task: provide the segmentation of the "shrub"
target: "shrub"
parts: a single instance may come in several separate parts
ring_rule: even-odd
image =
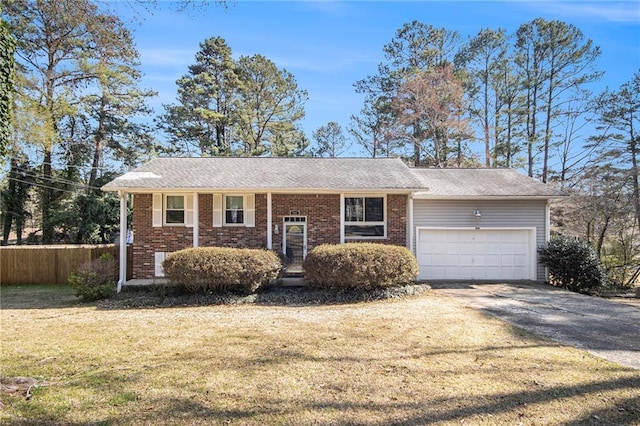
[[[350,243],[341,245],[321,245],[313,249],[308,255],[304,263],[305,276],[312,285],[320,287],[369,289],[384,288],[406,284],[414,281],[418,271],[417,261],[411,252],[405,247],[367,243]]]
[[[547,245],[538,249],[540,257],[540,262],[549,268],[551,284],[563,287],[571,291],[583,293],[590,293],[598,288],[609,284],[609,279],[594,249],[587,242],[571,237],[559,236],[551,239]]]
[[[226,292],[237,292],[247,294],[253,293],[261,286],[267,284],[278,277],[282,266],[276,254],[268,250],[212,247],[199,247],[186,249],[169,254],[163,263],[165,274],[172,282],[182,285],[191,292],[203,291]]]
[[[103,254],[100,258],[84,263],[75,271],[70,274],[67,282],[75,289],[75,295],[85,301],[94,301],[108,298],[115,293],[118,279],[118,262],[108,254]]]

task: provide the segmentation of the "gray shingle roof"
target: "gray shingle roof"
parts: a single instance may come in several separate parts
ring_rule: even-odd
[[[548,198],[562,196],[562,192],[511,169],[465,169],[409,168],[399,159],[333,158],[257,158],[215,157],[211,158],[156,158],[142,166],[115,179],[104,186],[103,190],[146,191],[164,190],[185,191],[320,191],[418,191],[421,198],[491,197],[537,197]]]
[[[486,197],[538,197],[547,198],[563,196],[564,194],[551,186],[524,175],[512,169],[440,169],[436,168],[422,169],[416,168],[411,170],[415,176],[419,178],[427,189],[421,192],[420,196],[425,198]]]
[[[295,190],[348,190],[352,191],[383,190],[409,190],[421,188],[421,181],[411,173],[405,164],[399,159],[329,158],[249,158],[217,157],[215,158],[157,158],[138,168],[110,182],[102,188],[106,190],[150,190],[161,189],[184,190]]]

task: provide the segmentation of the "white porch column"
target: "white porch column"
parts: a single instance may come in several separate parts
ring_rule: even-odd
[[[267,196],[267,207],[266,205],[267,213],[267,249],[272,251],[272,193],[268,191]]]
[[[547,200],[545,208],[545,242],[549,242],[550,240],[550,225],[551,227],[550,218],[550,208],[551,208],[550,204],[550,200]]]
[[[341,193],[340,196],[340,244],[344,244],[345,242],[345,225],[344,221],[345,215],[345,200],[344,193]]]
[[[124,191],[119,191],[120,205],[120,215],[119,256],[119,279],[117,285],[117,293],[120,293],[122,285],[126,283],[127,259],[127,237],[128,233],[127,226],[127,195]]]
[[[409,238],[409,246],[410,250],[415,256],[416,252],[414,244],[414,215],[413,217],[414,210],[413,206],[414,202],[413,198],[413,194],[408,195],[408,216]]]
[[[193,247],[199,247],[199,210],[198,193],[194,191],[193,196]]]

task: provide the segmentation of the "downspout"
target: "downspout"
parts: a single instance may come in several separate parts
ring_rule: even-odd
[[[345,200],[344,193],[341,193],[340,196],[340,244],[344,244],[345,242],[345,222],[344,224],[345,216]]]
[[[416,251],[414,245],[414,207],[413,192],[408,197],[408,216],[409,238],[409,248],[412,253],[416,256]]]
[[[267,196],[267,248],[268,250],[272,250],[272,193],[268,191]]]
[[[120,293],[122,287],[126,282],[127,260],[127,233],[128,235],[127,226],[127,194],[120,190],[118,193],[120,200],[120,215],[119,256],[119,279],[117,285],[117,293]]]
[[[193,247],[199,247],[199,206],[198,193],[194,191],[193,196]]]
[[[545,207],[545,243],[548,243],[550,240],[550,201],[551,200],[547,199]],[[549,271],[547,266],[545,266],[544,274],[545,280],[545,281],[549,281]],[[536,262],[537,260],[537,249],[536,251]]]

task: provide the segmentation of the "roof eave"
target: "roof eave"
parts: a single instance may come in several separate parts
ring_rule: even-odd
[[[307,194],[316,194],[320,193],[327,194],[354,193],[376,193],[409,194],[415,192],[417,188],[342,188],[338,189],[332,188],[187,188],[157,188],[125,187],[113,187],[102,187],[102,191],[107,191],[116,192],[120,191],[133,194],[138,193],[155,193],[159,192],[166,193],[191,193],[195,192],[200,193],[262,193]]]
[[[415,192],[411,198],[418,200],[546,200],[566,197],[566,195],[437,195],[433,194],[427,195],[415,194]]]

